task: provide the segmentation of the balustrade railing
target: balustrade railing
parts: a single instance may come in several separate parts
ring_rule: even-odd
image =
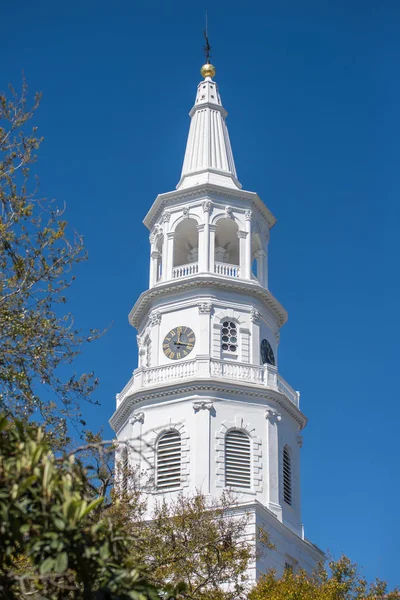
[[[222,377],[225,377],[237,380],[248,381],[255,383],[264,383],[264,368],[254,365],[249,365],[241,363],[230,362],[222,360],[211,359],[211,375]]]
[[[193,275],[198,273],[198,263],[196,262],[194,263],[190,263],[185,265],[181,265],[173,268],[172,272],[172,276],[174,279],[188,276]]]
[[[238,265],[234,265],[226,263],[215,262],[214,265],[214,273],[220,275],[231,277],[240,277],[240,268]]]
[[[152,368],[147,368],[143,370],[143,385],[149,385],[156,384],[194,376],[196,372],[197,360],[192,360],[190,361],[185,361],[169,365],[165,365]]]
[[[267,365],[262,366],[217,359],[211,359],[207,361],[194,359],[161,366],[137,369],[132,378],[117,397],[119,403],[138,388],[187,379],[197,376],[224,378],[234,381],[263,385],[267,388],[279,391],[287,397],[295,406],[299,407],[299,394],[279,375],[275,367]]]

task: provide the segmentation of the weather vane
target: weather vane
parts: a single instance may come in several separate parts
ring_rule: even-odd
[[[203,29],[203,34],[205,39],[204,52],[207,65],[209,62],[210,64],[211,52],[211,47],[209,43],[208,36],[208,15],[206,10],[206,27],[204,31]]]

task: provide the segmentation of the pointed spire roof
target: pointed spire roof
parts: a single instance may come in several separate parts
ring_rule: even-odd
[[[210,183],[233,189],[241,189],[242,185],[238,182],[226,121],[227,113],[223,106],[216,82],[211,78],[215,76],[215,68],[208,63],[201,68],[201,73],[204,78],[198,85],[195,103],[189,114],[191,121],[181,177],[176,189],[183,189],[206,183]]]

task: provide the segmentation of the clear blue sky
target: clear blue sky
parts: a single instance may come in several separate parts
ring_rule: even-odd
[[[282,331],[280,355],[281,374],[302,394],[302,409],[309,418],[302,453],[303,516],[308,538],[337,556],[343,551],[360,564],[368,577],[387,578],[392,585],[399,584],[399,422],[399,230],[399,39],[400,3],[396,0],[297,0],[230,2],[208,2],[211,41],[219,86],[225,107],[239,178],[246,189],[257,191],[278,219],[270,244],[270,289],[289,311],[289,321]],[[173,190],[179,178],[192,105],[202,60],[202,36],[205,4],[190,2],[71,0],[67,2],[4,2],[1,9],[1,89],[10,81],[17,85],[23,68],[32,91],[41,90],[44,98],[36,120],[45,139],[38,167],[43,194],[67,203],[67,219],[84,237],[91,259],[78,269],[78,279],[70,294],[70,307],[81,327],[112,327],[102,339],[88,348],[79,363],[82,368],[96,370],[102,382],[96,395],[102,406],[85,412],[94,430],[104,424],[106,435],[111,435],[107,422],[114,408],[115,395],[125,384],[137,362],[135,331],[128,325],[127,314],[148,280],[148,233],[141,221],[158,193]]]

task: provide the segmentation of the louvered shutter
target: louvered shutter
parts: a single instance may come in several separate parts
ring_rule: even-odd
[[[170,431],[165,433],[159,438],[157,446],[157,461],[156,470],[157,488],[176,488],[180,486],[181,480],[181,437],[178,431]]]
[[[251,487],[251,455],[250,440],[247,434],[239,430],[231,430],[226,434],[225,443],[225,482],[226,486],[249,488]]]
[[[289,449],[285,446],[283,450],[283,491],[284,501],[291,506],[292,502],[292,476],[291,461],[291,457]]]

